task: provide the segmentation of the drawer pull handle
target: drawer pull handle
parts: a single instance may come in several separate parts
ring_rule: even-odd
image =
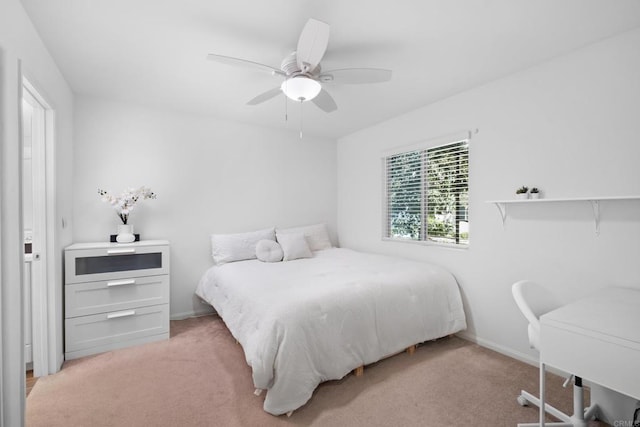
[[[126,279],[128,280],[124,280],[109,282],[107,284],[108,287],[118,286],[127,285],[131,285],[136,283],[135,279]]]
[[[110,255],[126,254],[135,253],[137,249],[133,248],[124,248],[122,249],[111,249],[107,250],[107,254]]]
[[[127,310],[129,311],[124,311],[113,313],[111,313],[107,314],[107,319],[111,319],[123,317],[132,316],[136,314],[135,310]]]

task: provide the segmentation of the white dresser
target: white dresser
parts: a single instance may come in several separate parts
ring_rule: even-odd
[[[169,241],[152,240],[129,243],[85,243],[73,244],[65,249],[65,360],[72,359],[106,351],[169,338],[169,304],[170,284]]]

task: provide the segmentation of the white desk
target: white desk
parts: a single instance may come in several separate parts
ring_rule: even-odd
[[[609,287],[541,316],[540,347],[540,356],[541,368],[545,365],[552,366],[628,396],[640,399],[640,289],[632,288]],[[544,397],[543,382],[541,388],[541,397]]]

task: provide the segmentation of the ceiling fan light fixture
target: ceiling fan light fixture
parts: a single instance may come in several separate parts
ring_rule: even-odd
[[[309,101],[316,97],[321,92],[321,84],[315,80],[304,76],[298,76],[285,80],[280,87],[287,97],[295,101]]]

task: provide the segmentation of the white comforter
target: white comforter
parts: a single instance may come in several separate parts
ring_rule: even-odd
[[[255,387],[267,390],[264,410],[276,416],[294,410],[307,403],[319,382],[341,378],[357,367],[375,362],[414,344],[448,335],[467,328],[457,282],[448,271],[429,264],[335,248],[316,252],[313,258],[285,262],[269,263],[253,260],[230,263],[210,268],[203,276],[195,293],[213,306],[244,350],[247,362],[252,368]]]

